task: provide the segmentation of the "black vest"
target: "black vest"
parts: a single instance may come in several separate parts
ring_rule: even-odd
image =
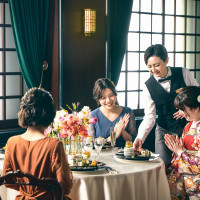
[[[176,91],[177,89],[182,88],[186,86],[184,79],[183,80],[182,68],[177,67],[175,68],[170,67],[172,73],[171,82],[170,93],[165,90],[156,80],[152,75],[145,83],[148,89],[152,99],[155,103],[156,107],[156,114],[158,115],[157,122],[159,126],[167,130],[169,130],[173,132],[176,128],[179,123],[182,127],[184,127],[186,123],[186,119],[179,119],[177,120],[173,118],[173,114],[178,111],[177,110],[174,106],[174,100],[177,94]]]

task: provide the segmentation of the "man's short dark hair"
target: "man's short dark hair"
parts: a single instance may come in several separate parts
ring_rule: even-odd
[[[162,61],[163,59],[164,63],[168,57],[168,53],[165,47],[161,44],[157,44],[153,45],[147,48],[144,55],[144,60],[146,65],[147,65],[148,59],[153,56],[156,56],[161,58]]]

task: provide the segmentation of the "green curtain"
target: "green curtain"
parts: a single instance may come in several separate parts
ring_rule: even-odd
[[[132,10],[133,0],[108,0],[108,53],[108,67],[110,75],[109,75],[112,81],[117,85],[117,84],[120,74],[122,64],[126,48],[127,38],[129,27],[131,15]]]
[[[15,42],[17,54],[23,77],[28,87],[28,88],[35,87],[39,87],[42,71],[43,62],[45,49],[47,29],[48,15],[49,4],[49,0],[9,0],[9,5],[13,34]]]

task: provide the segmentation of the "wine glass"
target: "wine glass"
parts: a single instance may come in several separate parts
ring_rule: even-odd
[[[110,134],[111,142],[112,150],[112,154],[113,156],[113,151],[116,141],[116,128],[112,127],[110,127]]]
[[[98,143],[96,140],[94,145],[97,152],[97,161],[99,161],[99,158],[100,154],[103,144],[102,143]]]

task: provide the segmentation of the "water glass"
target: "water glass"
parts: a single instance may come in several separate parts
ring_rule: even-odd
[[[103,144],[101,143],[95,142],[95,144],[94,145],[97,152],[97,161],[99,161],[99,158],[100,154]]]
[[[114,147],[116,142],[116,129],[114,127],[110,127],[110,134],[111,142],[111,146]]]
[[[116,141],[116,128],[112,127],[110,127],[110,136],[111,140],[112,152],[112,158],[114,156],[113,151]]]

